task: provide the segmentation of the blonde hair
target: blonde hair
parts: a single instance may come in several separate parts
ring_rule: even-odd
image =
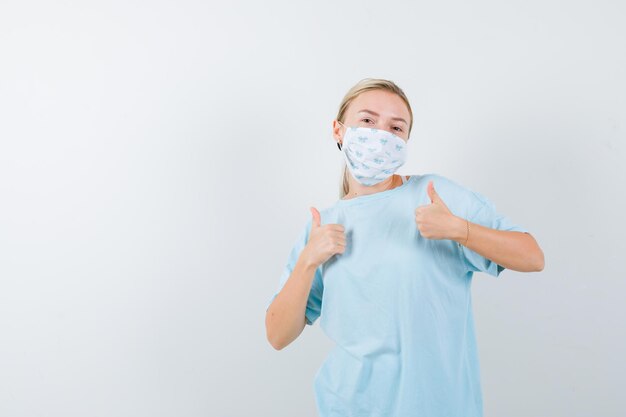
[[[402,89],[393,82],[389,80],[372,78],[364,78],[347,91],[340,104],[336,119],[344,124],[345,120],[345,114],[352,101],[359,95],[364,92],[374,90],[385,90],[398,95],[403,100],[407,107],[410,115],[409,129],[408,134],[410,135],[413,123],[413,113],[408,99]],[[349,193],[348,173],[347,166],[344,161],[342,176],[342,182],[340,188],[340,199]]]

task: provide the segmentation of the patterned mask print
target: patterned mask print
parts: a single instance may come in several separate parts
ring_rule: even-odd
[[[348,168],[355,180],[364,185],[370,186],[378,183],[389,177],[400,167],[405,163],[407,154],[406,146],[407,142],[398,136],[385,130],[366,127],[346,127],[341,149]]]

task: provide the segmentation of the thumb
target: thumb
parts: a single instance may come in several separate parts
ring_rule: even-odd
[[[435,190],[433,181],[431,180],[428,184],[427,191],[432,203],[442,203],[443,201]]]
[[[310,210],[312,214],[313,219],[312,220],[312,227],[320,227],[321,223],[320,213],[319,212],[316,208],[312,207],[310,207]]]

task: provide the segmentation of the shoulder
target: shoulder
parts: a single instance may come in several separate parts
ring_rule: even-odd
[[[468,195],[473,193],[473,191],[458,181],[437,173],[423,173],[425,174],[412,175],[409,177],[420,187],[427,188],[428,183],[432,181],[434,187],[437,192],[442,191],[458,194]]]
[[[450,209],[457,214],[457,212],[464,214],[475,211],[484,205],[491,202],[486,197],[468,186],[460,180],[453,179],[437,173],[426,173],[421,175],[417,175],[418,188],[423,189],[427,195],[426,189],[429,182],[432,181],[435,190]]]

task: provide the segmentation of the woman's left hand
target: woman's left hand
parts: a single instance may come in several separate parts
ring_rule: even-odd
[[[459,220],[462,220],[451,212],[441,198],[434,189],[434,183],[430,181],[427,187],[428,194],[431,200],[431,204],[420,206],[415,209],[415,221],[420,234],[424,237],[430,239],[451,239],[455,237],[459,228]]]

